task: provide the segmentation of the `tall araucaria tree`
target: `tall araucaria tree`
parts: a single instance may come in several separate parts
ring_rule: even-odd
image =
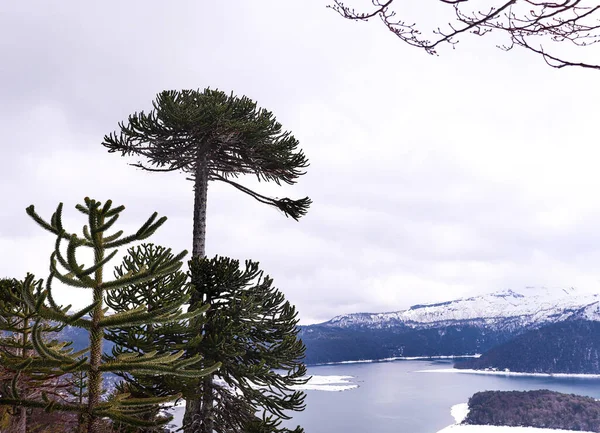
[[[302,151],[297,149],[299,143],[290,132],[284,131],[271,112],[257,106],[255,102],[244,96],[240,98],[220,91],[208,89],[202,90],[164,91],[158,94],[149,113],[137,112],[129,116],[127,124],[119,123],[120,131],[104,137],[103,145],[111,152],[119,152],[124,156],[136,155],[147,158],[147,162],[139,162],[132,165],[148,171],[183,171],[194,184],[193,245],[192,252],[193,257],[205,257],[206,217],[208,185],[210,181],[224,182],[249,195],[260,202],[277,208],[287,216],[297,220],[307,212],[312,201],[307,197],[298,200],[271,198],[261,194],[233,180],[241,175],[248,174],[256,176],[259,181],[294,184],[308,166],[308,161]],[[187,399],[186,414],[206,414],[212,412],[212,400],[205,398]],[[207,376],[198,390],[200,395],[204,389],[213,389],[211,379]],[[211,421],[207,420],[206,431],[212,432]]]
[[[145,305],[109,315],[104,300],[106,293],[133,285],[156,280],[178,271],[182,265],[181,259],[186,255],[186,250],[174,256],[168,249],[137,271],[133,270],[112,280],[104,280],[104,267],[118,252],[117,247],[148,238],[165,222],[166,216],[158,219],[156,212],[132,235],[124,236],[121,230],[111,234],[107,234],[119,217],[125,206],[113,207],[110,200],[105,203],[86,198],[84,204],[75,208],[85,215],[88,222],[83,228],[82,236],[67,232],[62,223],[62,202],[48,222],[40,217],[31,205],[26,212],[41,226],[56,236],[55,248],[50,261],[50,273],[44,289],[34,293],[23,291],[27,305],[35,310],[37,318],[32,331],[32,340],[35,350],[43,359],[39,366],[45,368],[52,367],[67,372],[85,372],[87,395],[83,404],[76,402],[58,403],[47,398],[27,398],[17,395],[0,397],[0,404],[80,413],[85,419],[84,433],[100,433],[100,421],[105,418],[135,426],[155,426],[167,422],[168,418],[146,421],[142,415],[159,404],[177,399],[179,395],[136,398],[123,394],[106,402],[101,399],[103,373],[140,373],[170,375],[197,379],[217,369],[218,364],[205,369],[189,369],[200,361],[200,356],[184,358],[184,350],[169,350],[140,354],[125,353],[114,356],[103,354],[104,333],[112,328],[165,323],[195,318],[204,313],[207,308],[197,308],[187,313],[182,313],[182,307],[190,298],[183,293],[179,299],[151,311]],[[40,323],[43,319],[84,329],[89,333],[89,348],[74,354],[71,349],[49,346],[41,337]],[[77,311],[57,305],[51,292],[55,279],[70,287],[91,290],[93,298],[91,304]],[[81,246],[93,250],[93,264],[86,266],[77,261],[77,251]],[[60,245],[63,241],[67,242],[66,252]],[[132,298],[124,302],[135,302]]]
[[[248,174],[255,175],[259,181],[292,184],[303,174],[308,162],[302,150],[297,150],[298,142],[290,132],[285,132],[271,112],[257,106],[255,102],[244,96],[240,98],[220,91],[208,89],[202,90],[164,91],[158,94],[149,113],[137,112],[129,116],[127,124],[120,122],[120,133],[112,133],[104,137],[103,145],[111,152],[146,157],[147,163],[140,162],[131,165],[150,171],[183,171],[194,183],[193,257],[205,257],[205,237],[208,181],[220,181],[232,186],[261,202],[275,207],[296,220],[305,214],[312,201],[307,197],[298,200],[271,198],[260,194],[234,181],[239,175]]]

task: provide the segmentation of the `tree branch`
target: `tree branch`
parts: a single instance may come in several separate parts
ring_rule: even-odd
[[[233,186],[237,189],[249,195],[258,201],[265,204],[273,206],[282,211],[285,215],[290,217],[297,221],[301,217],[305,215],[312,201],[307,197],[297,200],[293,200],[286,198],[281,199],[268,197],[260,194],[250,189],[224,177],[213,173],[211,176],[211,180],[218,180],[229,184]]]
[[[474,9],[467,9],[468,6],[478,4],[472,0],[436,0],[440,6],[448,5],[454,9],[455,21],[446,24],[448,31],[438,27],[431,30],[430,34],[434,36],[433,41],[427,38],[416,23],[410,24],[402,19],[395,19],[397,12],[390,9],[396,0],[389,0],[383,3],[378,0],[371,0],[375,10],[367,11],[357,11],[349,7],[341,0],[334,0],[333,4],[327,6],[346,19],[357,21],[367,21],[372,18],[379,17],[385,26],[401,40],[409,45],[425,50],[428,54],[437,55],[437,47],[444,43],[455,45],[459,42],[458,38],[468,33],[480,36],[496,31],[508,36],[508,42],[498,47],[505,50],[518,46],[541,56],[549,66],[557,68],[572,66],[590,69],[600,69],[600,64],[596,64],[573,60],[549,51],[548,45],[568,41],[579,47],[592,45],[600,41],[600,21],[597,16],[600,5],[585,6],[583,0],[565,0],[561,2],[526,0],[513,0],[505,1],[499,6],[494,6],[485,12]]]

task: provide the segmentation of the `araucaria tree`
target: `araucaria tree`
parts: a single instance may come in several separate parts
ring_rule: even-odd
[[[301,150],[297,150],[298,142],[289,132],[284,132],[272,113],[257,106],[255,102],[244,96],[240,98],[207,88],[201,92],[196,90],[164,91],[158,94],[153,104],[154,109],[147,114],[143,112],[130,115],[127,124],[120,122],[120,132],[105,136],[103,144],[112,152],[120,152],[124,155],[142,156],[148,158],[148,163],[139,162],[131,165],[150,171],[184,171],[194,183],[194,203],[193,256],[205,257],[205,236],[208,181],[219,181],[229,184],[259,201],[275,207],[296,220],[305,214],[311,202],[308,197],[296,200],[271,198],[260,194],[232,179],[244,174],[255,175],[259,181],[272,181],[278,184],[294,184],[309,163]]]
[[[223,366],[212,374],[215,380],[209,381],[210,388],[203,388],[203,398],[211,400],[215,405],[203,405],[205,412],[187,415],[184,423],[185,431],[207,433],[253,432],[257,433],[286,432],[300,433],[304,430],[299,427],[291,430],[281,426],[282,420],[290,419],[289,411],[299,411],[304,409],[304,393],[291,387],[306,383],[306,369],[302,361],[305,351],[302,341],[297,338],[299,330],[296,310],[273,285],[273,280],[260,271],[257,263],[249,260],[241,267],[239,261],[217,256],[212,259],[194,257],[190,262],[191,282],[194,288],[192,303],[207,299],[213,307],[206,313],[203,338],[198,349],[207,362],[218,362]]]
[[[197,329],[204,321],[205,315],[194,318],[195,328],[189,325],[190,319],[158,323],[154,323],[123,327],[115,327],[107,330],[105,338],[115,344],[112,351],[114,357],[130,354],[145,354],[158,350],[185,350],[188,357],[193,352],[198,354],[198,345],[202,339]],[[125,288],[114,290],[107,293],[105,299],[108,306],[117,313],[130,311],[144,305],[148,311],[154,311],[181,302],[181,298],[190,299],[192,287],[187,274],[182,271],[176,271],[152,280],[130,285]],[[146,374],[133,371],[129,373],[118,373],[124,380],[122,388],[136,397],[165,396],[181,393],[186,397],[196,390],[196,382],[177,376]],[[128,249],[128,255],[124,257],[121,265],[115,268],[115,277],[120,278],[130,273],[137,273],[154,262],[156,258],[166,254],[169,260],[173,255],[163,247],[152,244],[143,244]],[[159,407],[142,416],[148,420],[154,419],[160,415]],[[154,431],[151,429],[139,429],[135,432]],[[200,364],[208,365],[204,359]]]
[[[565,46],[584,48],[600,41],[600,5],[597,1],[565,0],[560,1],[538,0],[504,0],[483,2],[472,0],[434,0],[422,2],[420,7],[428,8],[428,12],[433,19],[442,19],[437,24],[433,24],[429,36],[423,29],[423,23],[417,24],[411,14],[414,4],[399,0],[362,0],[370,5],[356,10],[349,6],[347,1],[335,0],[329,7],[345,18],[356,21],[367,21],[372,18],[379,18],[384,25],[402,41],[411,46],[423,49],[430,54],[436,54],[439,47],[444,44],[456,45],[462,37],[469,35],[481,36],[491,33],[500,33],[507,39],[499,48],[509,50],[516,46],[538,54],[551,66],[557,68],[572,66],[596,69],[600,69],[600,64],[587,62],[567,57]],[[405,10],[401,9],[405,2]]]
[[[104,267],[118,252],[117,247],[148,238],[165,222],[166,217],[158,218],[155,212],[133,235],[123,236],[123,231],[107,234],[125,207],[113,207],[110,200],[105,203],[86,198],[84,204],[75,206],[88,219],[81,236],[68,232],[62,225],[62,203],[48,222],[40,217],[31,205],[26,212],[41,226],[56,236],[55,248],[50,261],[50,273],[44,289],[34,293],[23,291],[27,305],[35,310],[37,317],[32,333],[32,342],[37,353],[43,358],[38,366],[45,368],[52,367],[67,372],[85,372],[87,396],[83,404],[77,402],[57,403],[43,395],[38,399],[16,395],[0,398],[0,404],[75,412],[81,414],[85,420],[84,432],[99,433],[101,418],[107,418],[136,426],[156,426],[169,419],[145,420],[142,415],[159,404],[175,399],[179,395],[158,397],[136,398],[123,394],[106,402],[101,399],[103,373],[111,372],[123,374],[132,372],[197,378],[213,371],[218,365],[202,370],[188,368],[200,361],[200,356],[184,358],[184,350],[155,352],[141,354],[125,353],[115,356],[103,355],[104,333],[111,328],[165,323],[190,319],[206,312],[202,307],[183,314],[181,306],[190,299],[183,294],[181,298],[151,311],[145,305],[108,315],[104,300],[105,293],[162,278],[179,270],[186,251],[173,256],[167,249],[142,268],[118,276],[113,280],[104,280]],[[39,325],[43,319],[88,330],[90,346],[77,354],[65,347],[52,347],[42,339]],[[93,300],[89,305],[77,311],[57,305],[51,291],[55,280],[72,287],[91,291]],[[88,267],[77,260],[77,250],[81,247],[91,248],[94,262]],[[60,248],[63,241],[67,242],[66,248]],[[35,360],[29,362],[29,366],[35,364]],[[131,298],[124,301],[134,302]]]
[[[105,136],[103,144],[111,152],[146,157],[148,162],[139,162],[132,165],[150,171],[182,171],[194,182],[193,257],[205,257],[207,192],[210,180],[224,182],[249,195],[260,202],[274,207],[296,220],[306,213],[312,201],[307,197],[296,200],[285,198],[280,199],[267,197],[233,180],[242,174],[254,175],[259,181],[292,184],[303,174],[308,162],[303,152],[297,149],[298,142],[291,133],[284,131],[271,112],[257,107],[256,103],[244,96],[240,98],[220,91],[208,89],[203,90],[162,91],[153,102],[153,109],[147,115],[143,112],[130,115],[127,124],[120,122],[120,132]],[[198,387],[198,399],[187,399],[186,418],[200,419],[213,412],[211,398],[201,397],[205,389],[209,392],[214,387],[209,376]],[[211,419],[205,419],[205,431],[212,432]]]
[[[32,335],[35,329],[39,338],[44,338],[47,346],[54,351],[60,351],[67,345],[51,339],[55,332],[60,330],[61,326],[52,325],[47,322],[39,322],[35,309],[24,301],[24,293],[31,297],[42,292],[42,280],[35,280],[34,275],[28,274],[24,280],[8,279],[0,279],[0,395],[12,400],[21,398],[38,399],[44,396],[48,401],[57,402],[64,401],[63,393],[69,385],[64,379],[65,373],[35,352]],[[27,407],[13,405],[4,415],[0,414],[0,432],[5,422],[8,433],[25,433],[33,429],[28,424]]]

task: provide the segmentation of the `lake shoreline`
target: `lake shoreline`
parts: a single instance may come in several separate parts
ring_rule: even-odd
[[[558,378],[549,376],[539,377],[509,377],[505,375],[463,374],[415,374],[415,372],[430,369],[449,369],[453,365],[453,360],[412,360],[391,362],[349,363],[309,367],[306,375],[317,376],[317,382],[329,382],[329,391],[334,391],[332,387],[357,384],[356,388],[340,392],[324,392],[320,389],[306,390],[306,410],[292,414],[292,419],[285,422],[285,427],[292,429],[299,425],[310,433],[326,433],[335,432],[360,433],[371,431],[382,433],[435,433],[456,424],[456,417],[452,416],[450,408],[458,403],[465,402],[476,392],[488,390],[509,391],[524,391],[547,389],[568,394],[582,395],[600,399],[599,379]],[[511,429],[502,431],[497,428],[456,425],[442,433],[521,433],[521,431]],[[528,429],[523,429],[523,433],[538,433]],[[342,378],[351,383],[339,383]],[[548,430],[543,433],[560,433]]]
[[[600,379],[600,374],[566,373],[542,373],[524,372],[502,371],[485,370],[465,369],[460,369],[452,368],[450,369],[431,369],[415,371],[417,373],[445,373],[468,374],[490,375],[503,376],[535,377],[554,378],[571,378],[594,379]]]
[[[405,361],[421,361],[453,359],[475,358],[479,358],[482,354],[475,354],[473,355],[452,355],[430,356],[404,357],[394,357],[378,359],[353,360],[345,361],[340,361],[321,363],[310,364],[306,364],[307,367],[313,367],[335,365],[357,364],[364,363],[378,363],[382,362]]]

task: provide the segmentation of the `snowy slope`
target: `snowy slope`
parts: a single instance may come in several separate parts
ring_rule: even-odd
[[[574,289],[528,287],[517,292],[510,290],[435,304],[417,305],[402,311],[386,313],[359,313],[337,316],[321,325],[336,327],[353,327],[382,328],[398,326],[407,326],[415,328],[438,326],[457,322],[474,323],[511,328],[522,327],[538,323],[550,323],[573,318],[579,318],[591,320],[600,320],[600,294],[580,294]]]

